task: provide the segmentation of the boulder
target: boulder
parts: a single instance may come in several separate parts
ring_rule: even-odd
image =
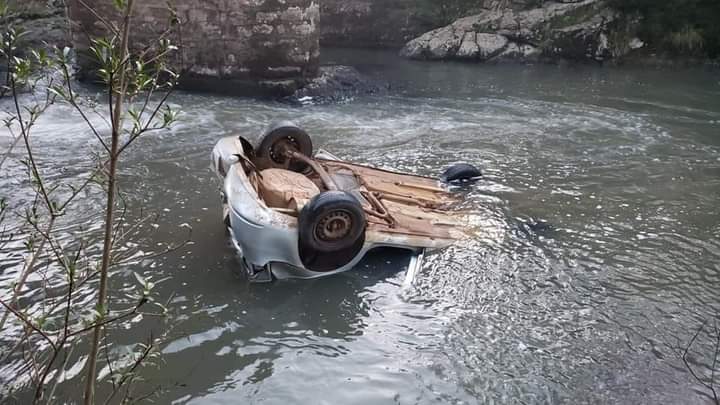
[[[360,95],[367,95],[376,94],[384,92],[388,89],[388,85],[372,79],[361,73],[353,67],[341,65],[329,65],[320,67],[318,76],[285,100],[292,104],[325,104],[345,101]]]
[[[478,57],[482,60],[487,60],[497,55],[506,49],[510,41],[504,36],[496,34],[478,33],[477,36],[476,41],[479,48]]]
[[[401,55],[411,58],[417,58],[433,60],[444,59],[455,56],[461,45],[465,32],[457,31],[453,25],[450,25],[445,27],[434,30],[408,43],[401,52]]]
[[[475,57],[480,53],[480,48],[477,42],[477,33],[471,31],[464,34],[460,47],[456,53],[457,58],[461,58],[470,59]]]
[[[487,10],[478,14],[462,18],[447,26],[433,30],[407,43],[400,54],[406,58],[435,60],[444,59],[474,60],[481,61],[503,61],[510,60],[533,61],[542,57],[555,59],[594,60],[601,61],[613,56],[616,47],[610,43],[609,27],[616,19],[615,12],[602,0],[566,0],[545,2],[540,7],[519,11],[511,8]]]

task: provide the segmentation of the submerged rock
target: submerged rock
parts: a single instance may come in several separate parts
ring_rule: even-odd
[[[447,26],[429,32],[409,42],[401,51],[401,55],[413,59],[452,59],[474,61],[499,61],[510,60],[533,61],[543,57],[556,59],[593,60],[602,61],[617,54],[616,49],[630,48],[610,43],[610,38],[620,37],[610,35],[610,25],[616,21],[616,13],[602,0],[566,0],[559,2],[546,2],[540,7],[527,10],[499,9],[487,10],[479,14],[462,18]]]
[[[312,80],[304,87],[296,91],[292,96],[285,99],[287,101],[295,104],[318,104],[338,102],[347,100],[360,95],[365,95],[382,93],[388,89],[388,85],[372,79],[361,73],[353,67],[341,65],[332,65],[330,66],[321,66],[319,70],[319,76]]]

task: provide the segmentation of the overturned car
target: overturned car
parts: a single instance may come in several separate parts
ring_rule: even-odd
[[[351,270],[370,250],[380,247],[401,248],[413,253],[409,271],[415,271],[421,263],[425,249],[443,249],[464,236],[461,216],[448,209],[458,198],[448,187],[449,183],[473,181],[481,176],[480,170],[466,163],[452,166],[438,179],[392,172],[343,161],[325,151],[314,153],[311,139],[305,131],[289,122],[282,122],[272,126],[262,137],[256,148],[243,137],[222,138],[212,152],[212,168],[223,182],[222,192],[224,221],[252,282],[268,282],[276,278],[314,278]]]

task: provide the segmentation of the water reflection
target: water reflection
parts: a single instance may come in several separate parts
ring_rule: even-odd
[[[248,285],[244,274],[238,274],[238,262],[230,251],[223,262],[224,272],[214,275],[220,279],[192,289],[193,297],[180,296],[175,300],[182,314],[172,334],[178,335],[163,348],[164,359],[167,364],[155,378],[174,388],[171,397],[185,400],[220,401],[247,395],[247,385],[276,384],[290,369],[295,370],[293,380],[303,379],[305,374],[318,371],[315,366],[302,360],[309,357],[318,363],[322,359],[341,361],[345,357],[352,355],[351,345],[364,336],[374,312],[379,310],[378,303],[388,299],[398,300],[399,283],[409,259],[407,253],[390,250],[372,252],[360,265],[360,270],[325,279],[305,281],[290,281],[268,285]]]

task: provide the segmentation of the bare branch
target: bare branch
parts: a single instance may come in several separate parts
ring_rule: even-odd
[[[109,324],[115,323],[119,321],[127,318],[134,315],[138,314],[139,309],[144,306],[147,301],[142,299],[135,308],[123,314],[92,324],[89,326],[82,328],[78,330],[69,332],[67,336],[72,337],[80,335],[97,328],[101,328]]]
[[[122,154],[126,149],[144,133],[148,132],[150,126],[159,112],[162,107],[167,101],[174,89],[172,89],[166,93],[153,111],[145,126],[140,131],[133,135],[131,137],[119,150],[118,154]]]
[[[95,137],[101,144],[106,151],[109,152],[109,148],[99,133],[77,102],[75,93],[72,87],[72,81],[67,63],[64,59],[60,63],[68,92],[68,93],[65,99],[80,115],[92,132]]]
[[[135,360],[133,364],[127,372],[125,372],[122,378],[114,388],[112,392],[104,402],[106,405],[109,404],[122,387],[130,380],[134,377],[136,371],[145,361],[154,349],[155,345],[155,340],[151,334],[148,342],[140,356]]]
[[[39,334],[48,342],[53,349],[57,349],[55,343],[42,329],[35,325],[32,321],[28,320],[25,316],[10,306],[2,300],[0,300],[0,304],[2,305],[9,311],[17,318],[21,321],[28,327]]]
[[[40,240],[37,249],[32,251],[30,255],[26,258],[25,265],[21,272],[20,277],[15,286],[10,303],[11,305],[15,306],[17,302],[17,299],[29,276],[33,271],[40,254],[44,251],[44,247],[47,240],[46,238],[40,238]],[[55,217],[51,217],[47,228],[44,234],[49,234],[53,231],[55,224]],[[2,329],[7,319],[8,313],[7,311],[0,320],[0,329]]]
[[[720,330],[718,329],[717,320],[714,321],[715,345],[715,349],[713,355],[713,359],[711,369],[710,386],[716,405],[720,405],[720,400],[717,392],[715,389],[715,376],[717,365],[718,357],[720,354]]]
[[[101,16],[95,9],[90,6],[83,0],[78,0],[79,3],[87,10],[99,21],[113,34],[119,36],[121,31],[110,21]]]
[[[698,337],[702,332],[707,324],[709,320],[705,320],[701,326],[698,329],[686,347],[683,353],[682,358],[683,362],[688,370],[695,379],[702,385],[708,389],[715,394],[712,386],[705,381],[696,373],[694,369],[688,361],[688,357],[689,351],[696,341]]]

